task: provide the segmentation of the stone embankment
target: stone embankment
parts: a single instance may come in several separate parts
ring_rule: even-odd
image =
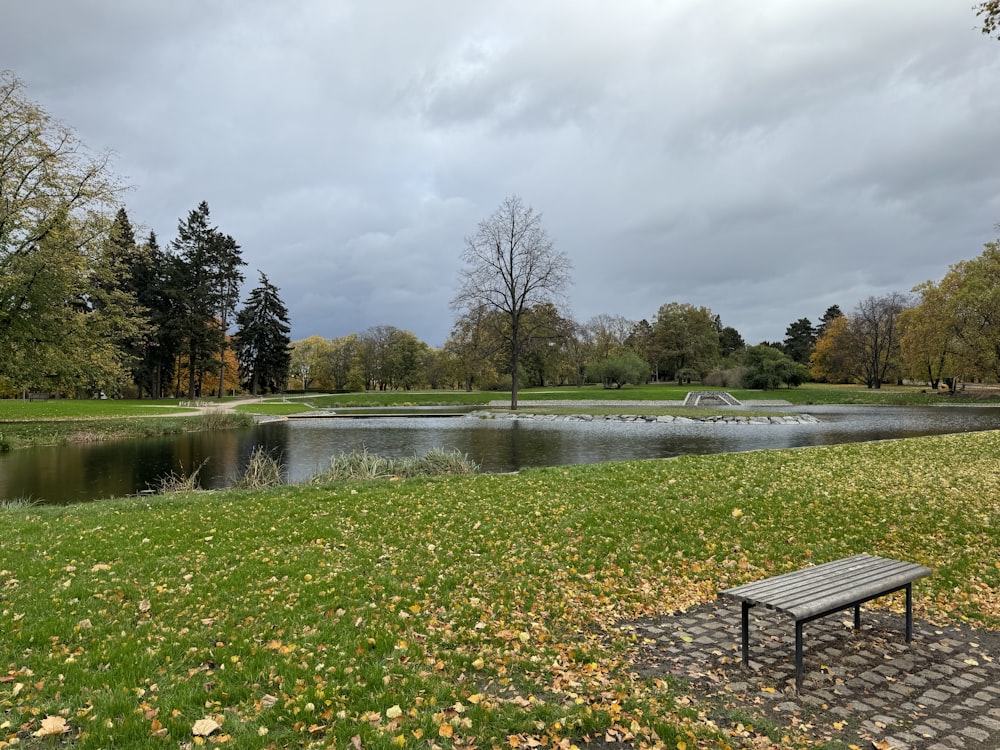
[[[691,417],[664,415],[645,415],[625,414],[603,415],[575,414],[551,415],[524,413],[502,413],[479,411],[472,413],[468,416],[501,420],[532,421],[615,422],[674,423],[714,423],[762,425],[771,424],[816,424],[820,421],[811,415],[771,416],[714,415],[699,417]]]
[[[736,413],[699,416],[644,415],[623,413],[617,414],[596,415],[583,413],[562,415],[481,411],[475,411],[468,416],[504,420],[597,422],[633,422],[682,424],[687,423],[715,423],[760,425],[777,424],[816,424],[821,421],[809,414],[774,416],[749,416]],[[536,406],[567,408],[597,406],[607,407],[609,402],[559,401],[521,401],[518,408],[528,408]],[[683,406],[682,402],[618,401],[615,406],[625,406],[662,407]],[[773,406],[790,405],[786,402],[759,402],[745,406]],[[501,401],[492,401],[490,407],[502,408],[510,403]]]

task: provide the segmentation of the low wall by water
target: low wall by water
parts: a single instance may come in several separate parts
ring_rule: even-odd
[[[717,415],[699,417],[637,415],[622,414],[610,415],[572,414],[560,415],[521,413],[500,413],[489,411],[476,411],[467,416],[485,419],[552,422],[557,421],[595,422],[607,421],[661,423],[716,423],[761,425],[772,424],[817,424],[821,421],[809,414],[770,417],[764,416]]]

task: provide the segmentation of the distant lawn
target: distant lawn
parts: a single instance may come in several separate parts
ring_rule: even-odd
[[[925,388],[886,386],[880,389],[868,389],[862,386],[844,386],[820,384],[807,384],[797,388],[768,391],[716,388],[700,385],[652,384],[641,386],[625,386],[620,389],[605,389],[600,386],[569,386],[523,389],[519,391],[519,401],[553,400],[598,400],[611,402],[620,400],[683,401],[689,392],[703,390],[725,390],[741,401],[766,400],[784,400],[796,405],[823,404],[863,404],[916,405],[953,403],[950,397],[921,392]],[[510,401],[510,392],[494,391],[465,391],[433,390],[429,391],[394,391],[342,394],[327,396],[295,396],[288,399],[307,401],[318,408],[392,406],[410,405],[417,406],[486,404],[492,401]]]
[[[192,409],[180,407],[177,399],[147,400],[97,400],[51,399],[47,401],[32,402],[19,399],[0,399],[0,420],[76,419],[87,418],[101,418],[192,413]]]
[[[70,443],[83,443],[142,438],[221,429],[247,429],[254,424],[251,416],[243,414],[219,414],[205,415],[195,414],[190,416],[152,416],[147,418],[119,417],[75,419],[67,417],[53,418],[36,421],[0,421],[0,451],[4,451],[44,445],[60,445]]]
[[[271,415],[279,416],[289,414],[295,414],[313,410],[314,409],[305,403],[300,403],[290,402],[286,403],[280,402],[260,402],[262,403],[244,404],[233,407],[234,411],[250,414]]]
[[[663,614],[711,600],[721,588],[864,551],[929,565],[935,573],[913,587],[916,617],[1000,629],[1000,473],[1000,432],[990,432],[827,447],[541,469],[505,474],[207,493],[3,511],[4,543],[0,547],[0,628],[0,716],[4,742],[18,739],[21,747],[154,748],[218,744],[246,748],[559,748],[612,734],[633,737],[630,747],[759,746],[765,732],[783,747],[812,746],[808,722],[774,728],[751,702],[741,707],[743,737],[728,737],[713,721],[719,706],[698,704],[681,681],[643,679],[630,666],[635,632],[617,627],[626,620]],[[207,723],[221,725],[206,739],[193,734]],[[902,607],[899,595],[866,606]]]

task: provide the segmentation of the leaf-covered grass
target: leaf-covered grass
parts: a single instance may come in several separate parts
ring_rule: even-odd
[[[623,620],[681,609],[713,598],[720,588],[860,552],[904,558],[935,569],[914,588],[916,616],[1000,628],[1000,432],[829,447],[544,469],[519,473],[209,493],[3,511],[4,541],[1,550],[0,724],[6,736],[37,743],[31,734],[65,723],[75,747],[169,748],[194,742],[194,723],[209,717],[222,726],[205,740],[245,748],[349,746],[380,748],[565,746],[613,727],[638,743],[739,744],[719,734],[679,685],[640,680],[629,673],[630,632],[614,627]]]

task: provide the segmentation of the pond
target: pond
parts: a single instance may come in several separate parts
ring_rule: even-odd
[[[799,447],[983,430],[1000,429],[1000,409],[993,407],[951,406],[913,407],[813,406],[783,407],[780,411],[812,414],[821,421],[817,424],[748,424],[534,421],[489,420],[472,417],[446,417],[308,420],[271,422],[247,431],[187,434],[175,437],[21,450],[0,455],[0,498],[28,498],[43,502],[63,503],[134,494],[156,486],[168,474],[188,474],[199,467],[202,487],[225,488],[242,470],[254,448],[259,445],[281,457],[286,467],[288,481],[301,482],[326,469],[333,455],[360,449],[390,457],[421,455],[433,448],[457,449],[480,464],[484,472],[505,472],[532,467]]]

